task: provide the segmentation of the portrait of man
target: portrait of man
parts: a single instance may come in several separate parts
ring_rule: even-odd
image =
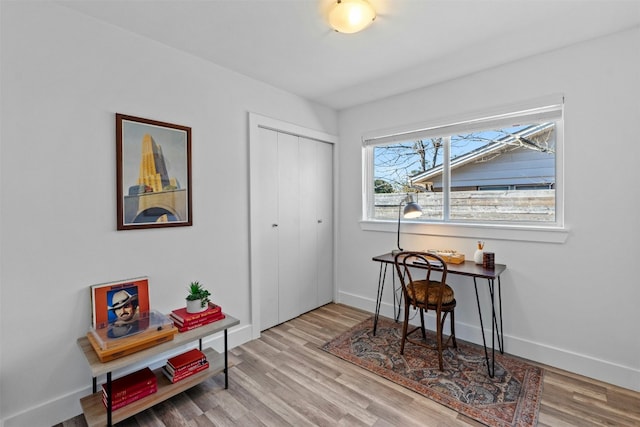
[[[150,309],[149,298],[149,285],[147,276],[130,279],[104,283],[91,286],[92,314],[92,326],[104,339],[111,338],[118,338],[136,333],[145,330],[148,325],[148,321]]]
[[[115,338],[132,334],[139,331],[139,308],[137,288],[126,288],[111,293],[111,303],[109,307],[109,324],[108,337]]]

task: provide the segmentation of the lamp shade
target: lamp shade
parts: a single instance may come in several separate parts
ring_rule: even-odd
[[[422,209],[419,204],[418,204],[412,200],[410,202],[406,204],[404,208],[403,213],[404,218],[416,218],[422,216],[423,212]]]
[[[395,254],[404,250],[400,246],[400,229],[401,211],[404,218],[415,218],[420,217],[423,213],[421,206],[415,202],[412,195],[407,194],[407,195],[399,204],[398,214],[397,237],[397,250],[394,249],[391,253]],[[403,210],[402,209],[403,202],[405,206]]]
[[[376,17],[376,13],[372,6],[365,0],[337,0],[336,4],[332,8],[329,13],[329,23],[333,29],[341,33],[355,33],[364,29],[370,25]]]

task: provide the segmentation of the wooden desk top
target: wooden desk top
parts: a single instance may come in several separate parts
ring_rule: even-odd
[[[506,269],[506,264],[495,264],[495,269],[486,269],[481,265],[474,264],[475,262],[466,260],[464,263],[458,264],[447,263],[448,274],[454,274],[473,277],[491,279],[497,279]],[[375,256],[371,259],[374,261],[384,263],[394,264],[394,260],[395,256],[391,253],[386,253],[381,255]],[[421,268],[421,265],[416,265],[416,268]]]

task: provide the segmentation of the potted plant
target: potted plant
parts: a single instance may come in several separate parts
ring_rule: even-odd
[[[207,290],[197,281],[191,282],[188,289],[189,293],[186,298],[187,304],[186,310],[190,313],[197,313],[205,310],[207,307],[210,300],[209,297],[212,294]]]

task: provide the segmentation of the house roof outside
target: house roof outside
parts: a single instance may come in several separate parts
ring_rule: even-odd
[[[504,136],[476,149],[452,159],[450,167],[452,171],[470,165],[487,164],[495,160],[505,153],[518,149],[527,150],[532,150],[539,153],[554,153],[555,147],[549,144],[542,136],[554,130],[555,125],[554,121],[540,124],[532,125],[512,134]],[[435,185],[437,187],[442,178],[443,166],[439,165],[409,178],[410,186],[418,186],[427,188]],[[512,177],[506,180],[516,183],[520,178],[514,169]],[[549,156],[547,163],[551,163],[546,167],[554,167],[555,156]],[[550,176],[540,177],[545,183],[549,183]]]

